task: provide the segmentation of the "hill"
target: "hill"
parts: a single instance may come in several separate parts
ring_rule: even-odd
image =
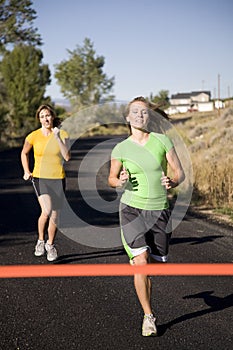
[[[194,181],[193,204],[208,210],[213,210],[219,213],[224,214],[231,215],[233,207],[233,116],[233,108],[221,110],[220,114],[218,111],[203,113],[194,113],[183,116],[176,116],[172,118],[172,122],[188,148],[192,162],[194,177]]]

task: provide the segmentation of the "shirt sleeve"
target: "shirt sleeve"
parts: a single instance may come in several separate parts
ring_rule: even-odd
[[[167,154],[174,146],[174,145],[172,141],[167,135],[163,134],[157,134],[153,133],[151,134],[155,137],[160,141],[164,148]]]
[[[26,136],[26,141],[28,142],[32,145],[33,145],[34,139],[34,132],[32,132]]]
[[[168,136],[164,135],[165,136],[164,139],[164,145],[167,153],[168,152],[174,147],[174,145],[172,141]]]
[[[122,162],[122,158],[121,153],[120,146],[119,144],[115,146],[112,151],[111,155],[111,159],[116,159],[120,161],[121,162]]]
[[[61,138],[63,141],[68,138],[69,138],[69,137],[68,133],[64,130],[63,129],[59,132],[61,133]]]

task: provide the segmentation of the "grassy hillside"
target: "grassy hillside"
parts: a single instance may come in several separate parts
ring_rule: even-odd
[[[183,139],[190,153],[193,167],[194,177],[194,182],[193,203],[217,210],[223,213],[231,214],[233,207],[233,108],[221,110],[220,114],[218,111],[206,113],[196,113],[188,114],[182,117],[178,116],[172,117],[173,122],[178,132]]]

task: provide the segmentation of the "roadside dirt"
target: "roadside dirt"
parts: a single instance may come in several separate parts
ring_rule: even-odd
[[[233,228],[233,222],[229,215],[219,214],[217,213],[212,209],[204,207],[190,206],[189,211],[189,212],[192,216],[194,214],[213,222],[216,223],[229,226]]]

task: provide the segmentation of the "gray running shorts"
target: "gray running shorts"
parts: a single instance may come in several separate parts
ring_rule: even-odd
[[[170,217],[170,209],[156,210],[145,210],[132,207],[121,203],[120,208],[120,220],[122,241],[126,251],[130,259],[140,254],[145,250],[149,250],[150,254],[154,259],[162,262],[166,262],[169,248],[169,243],[171,236],[171,230],[168,229],[168,224]]]

